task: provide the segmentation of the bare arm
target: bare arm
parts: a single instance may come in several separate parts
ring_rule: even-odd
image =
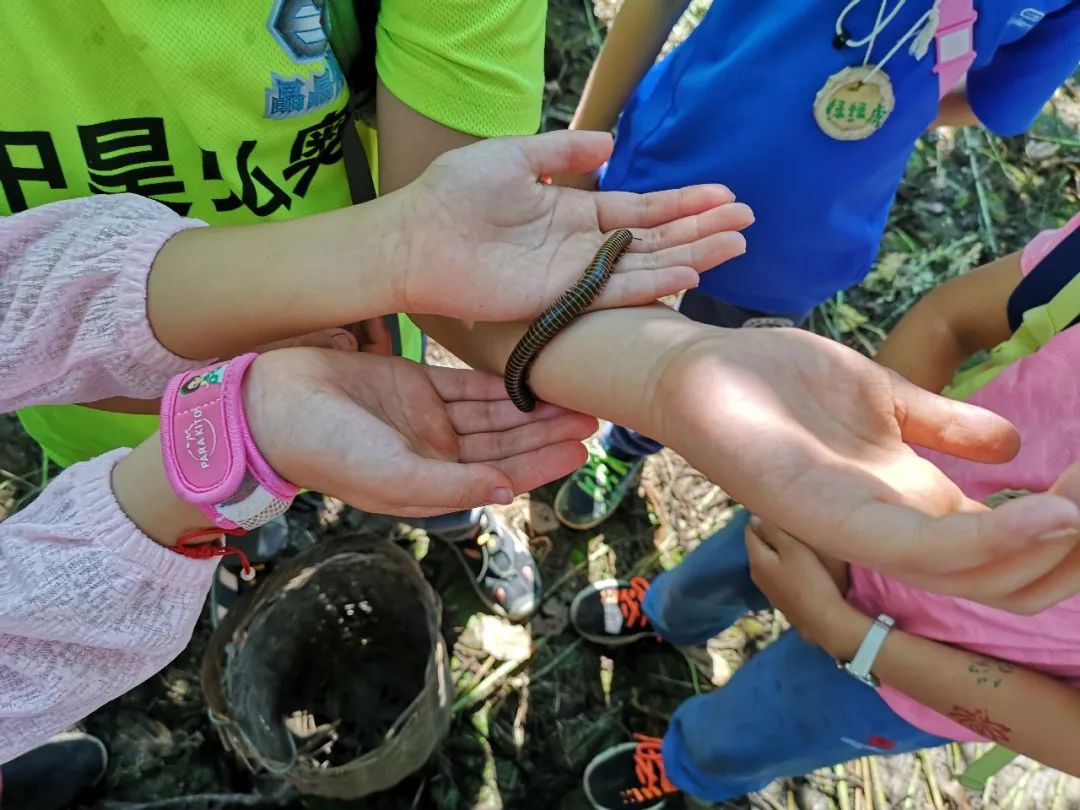
[[[877,361],[927,390],[939,392],[949,383],[961,363],[977,351],[991,348],[1009,337],[1010,332],[1006,312],[1008,298],[1021,279],[1020,253],[1014,253],[952,280],[931,291],[908,312],[883,343],[876,357]]]
[[[632,91],[655,61],[672,28],[689,4],[689,0],[626,0],[619,9],[600,54],[590,73],[570,128],[609,131],[613,128]]]
[[[928,129],[946,126],[956,127],[977,126],[981,123],[972,109],[968,100],[965,88],[961,86],[948,94],[941,100],[937,116]]]
[[[447,127],[417,112],[398,99],[380,80],[377,85],[377,119],[380,136],[378,150],[380,195],[386,195],[409,184],[423,173],[433,160],[446,152],[481,140],[481,138]]]
[[[1038,672],[894,629],[890,632],[872,670],[880,680],[979,735],[1068,773],[1080,776],[1080,746],[1075,745],[1080,733],[1080,689]],[[824,648],[840,660],[850,660],[873,622],[852,607],[851,613],[836,624]]]
[[[655,61],[672,28],[689,4],[689,0],[626,0],[619,9],[599,55],[591,70],[569,129],[612,131],[633,90]],[[597,184],[596,173],[561,175],[552,178],[553,182],[563,186],[592,190]]]
[[[1006,745],[1052,767],[1080,775],[1080,748],[1074,743],[1080,733],[1080,691],[1049,676],[1013,664],[893,629],[888,635],[873,666],[873,674],[888,685],[981,736]],[[833,577],[812,550],[777,527],[755,519],[747,529],[746,544],[753,578],[775,607],[782,611],[799,633],[840,661],[851,661],[874,621],[844,599]]]
[[[419,176],[436,157],[458,146],[480,140],[480,138],[446,127],[414,110],[401,101],[379,80],[377,86],[377,103],[378,129],[381,134],[378,153],[379,194],[387,194],[405,186]],[[474,362],[477,358],[472,349],[471,324],[437,316],[412,314],[412,318],[424,332],[475,368],[496,373],[502,372],[491,365]],[[481,344],[485,341],[484,335],[478,335],[474,342]]]

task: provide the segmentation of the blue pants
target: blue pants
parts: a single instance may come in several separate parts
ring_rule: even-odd
[[[719,802],[759,790],[775,779],[804,774],[868,754],[903,753],[949,742],[921,731],[894,713],[874,690],[841,671],[829,655],[790,630],[736,672],[727,685],[686,701],[676,710],[662,747],[667,778],[683,791],[699,799]],[[647,593],[644,608],[657,632],[666,640],[679,645],[701,645],[747,613],[767,608],[769,603],[752,582],[742,534],[750,514],[741,510],[725,528],[703,543],[676,568],[658,577]]]
[[[797,325],[805,319],[805,314],[794,315],[786,314],[777,315],[750,310],[732,305],[698,291],[690,290],[685,293],[679,305],[679,312],[698,322],[728,328],[739,328],[744,326],[763,325],[762,320],[776,326],[775,321],[786,321],[788,325]],[[661,448],[660,443],[622,426],[608,425],[600,439],[605,446],[628,458],[636,458],[657,453]]]

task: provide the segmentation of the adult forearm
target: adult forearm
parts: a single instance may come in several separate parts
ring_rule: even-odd
[[[575,321],[540,353],[530,371],[528,384],[540,399],[632,427],[652,436],[663,428],[652,404],[658,380],[671,355],[704,338],[717,336],[722,331],[697,324],[663,305],[591,312]],[[463,323],[458,321],[419,318],[422,328],[468,364],[490,373],[501,374],[511,351],[524,332],[524,324]]]

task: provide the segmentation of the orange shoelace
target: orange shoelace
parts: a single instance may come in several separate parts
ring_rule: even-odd
[[[643,628],[648,627],[649,621],[642,608],[642,604],[650,584],[645,578],[639,576],[631,579],[627,588],[617,588],[619,607],[623,615],[626,627],[632,629],[636,627]]]
[[[662,739],[638,734],[633,735],[639,743],[634,753],[635,774],[638,784],[620,792],[624,804],[628,805],[633,803],[642,804],[659,799],[668,794],[677,793],[678,789],[668,781],[663,761],[661,747]]]

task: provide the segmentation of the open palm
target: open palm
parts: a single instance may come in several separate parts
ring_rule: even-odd
[[[245,408],[256,443],[276,472],[294,483],[337,497],[358,509],[407,517],[428,516],[495,502],[509,502],[512,496],[566,475],[582,463],[587,455],[581,442],[597,428],[595,419],[548,405],[524,415],[508,401],[500,379],[478,372],[425,366],[398,358],[313,348],[291,348],[264,354],[254,363],[245,380]]]
[[[906,442],[983,462],[1002,462],[1015,455],[1020,438],[1005,420],[975,407],[934,396],[839,344],[798,330],[744,330],[701,342],[678,358],[663,380],[664,439],[754,512],[770,520],[820,552],[879,571],[931,591],[955,595],[1020,612],[1039,610],[1061,597],[1078,577],[1050,576],[1076,548],[1080,515],[1075,498],[1049,493],[1027,496],[992,510],[965,497],[954,483],[910,448]]]
[[[697,285],[699,273],[742,253],[746,245],[739,231],[753,222],[752,212],[721,185],[705,185],[648,194],[583,191],[557,187],[538,181],[542,176],[595,169],[610,155],[612,140],[604,133],[560,132],[525,138],[493,139],[450,152],[435,160],[417,182],[399,192],[406,217],[425,226],[409,244],[403,295],[410,311],[484,321],[531,319],[576,281],[610,232],[621,227],[631,229],[636,237],[596,304],[598,308],[643,304]]]

